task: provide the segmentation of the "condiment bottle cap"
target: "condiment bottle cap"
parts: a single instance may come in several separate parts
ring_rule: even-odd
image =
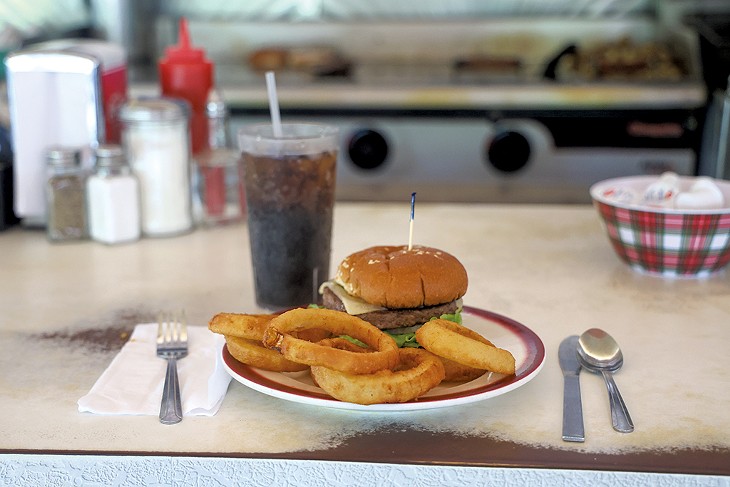
[[[112,166],[122,164],[125,162],[123,149],[120,145],[112,144],[102,144],[97,147],[95,152],[96,156],[96,164],[99,166]]]
[[[227,107],[220,93],[217,89],[213,88],[209,92],[206,102],[206,113],[209,118],[221,118],[226,116],[228,111]]]
[[[176,63],[197,63],[208,62],[205,58],[205,53],[203,49],[192,47],[190,39],[187,20],[183,16],[179,23],[179,30],[178,45],[170,46],[165,49],[165,61]]]
[[[79,151],[78,149],[74,148],[58,146],[47,148],[46,155],[48,165],[60,167],[72,167],[80,164]]]

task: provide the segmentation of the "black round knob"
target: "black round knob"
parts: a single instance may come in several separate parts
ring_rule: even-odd
[[[355,133],[350,140],[348,148],[348,154],[350,159],[357,167],[369,170],[378,168],[386,161],[388,154],[388,144],[384,137],[379,133],[373,130],[367,129],[363,129]]]
[[[509,173],[518,171],[528,164],[531,153],[531,149],[530,144],[526,137],[516,131],[508,130],[494,136],[488,145],[486,157],[488,162],[494,167],[500,171]]]

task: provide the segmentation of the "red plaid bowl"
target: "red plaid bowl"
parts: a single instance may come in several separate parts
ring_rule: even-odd
[[[630,202],[641,199],[645,189],[653,182],[657,181],[657,176],[638,176],[611,179],[595,183],[590,189],[591,196],[612,246],[618,257],[634,269],[639,271],[671,277],[703,277],[721,269],[730,262],[730,181],[714,180],[726,199],[722,209],[702,210],[681,210],[646,206]],[[686,191],[695,178],[680,177],[680,191]]]

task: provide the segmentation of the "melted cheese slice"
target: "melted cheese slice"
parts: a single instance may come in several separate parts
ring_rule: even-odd
[[[385,308],[370,304],[361,299],[351,295],[340,285],[332,281],[326,281],[321,285],[319,291],[321,295],[326,287],[331,290],[342,302],[347,313],[353,315],[357,315],[369,312],[387,309]]]

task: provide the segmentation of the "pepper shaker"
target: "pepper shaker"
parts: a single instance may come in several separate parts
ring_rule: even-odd
[[[65,147],[53,147],[47,150],[47,161],[49,174],[46,185],[47,217],[47,235],[50,241],[55,242],[80,240],[88,237],[88,232],[85,189],[86,173],[80,164],[79,150]]]

